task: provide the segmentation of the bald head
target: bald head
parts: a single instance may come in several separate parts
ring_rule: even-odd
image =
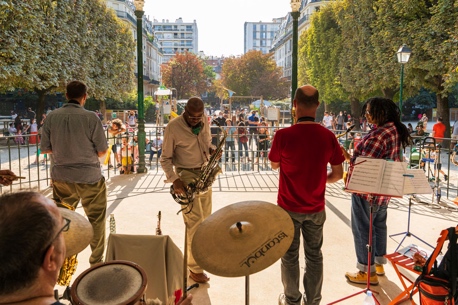
[[[204,108],[204,104],[202,100],[198,97],[191,97],[188,101],[186,106],[190,111],[195,112],[199,112],[203,110]]]
[[[318,90],[314,87],[310,85],[305,85],[298,88],[297,89],[295,95],[295,99],[298,107],[309,108],[313,107],[317,107],[319,104],[319,95]]]

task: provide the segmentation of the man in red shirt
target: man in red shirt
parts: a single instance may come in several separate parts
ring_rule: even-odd
[[[323,241],[323,227],[325,220],[325,193],[326,183],[332,183],[341,179],[343,174],[342,164],[344,157],[339,144],[333,132],[315,121],[316,111],[319,104],[319,92],[312,86],[307,85],[297,88],[294,99],[294,105],[296,112],[297,124],[277,131],[274,138],[269,157],[273,169],[281,168],[280,172],[279,189],[277,202],[291,217],[295,230],[293,242],[287,252],[282,258],[281,269],[281,275],[285,293],[280,296],[281,304],[300,305],[302,298],[305,305],[318,305],[322,299],[321,292],[323,277],[323,259],[321,248]],[[303,237],[306,262],[305,272],[303,278],[304,296],[301,292],[299,286],[300,278],[299,257],[300,239],[301,233]],[[310,143],[321,143],[316,148],[310,149]],[[329,162],[331,170],[326,170]]]
[[[442,143],[443,139],[445,134],[446,128],[445,124],[443,122],[443,118],[441,117],[437,117],[437,124],[436,122],[433,126],[433,130],[432,135],[436,140],[436,143]]]

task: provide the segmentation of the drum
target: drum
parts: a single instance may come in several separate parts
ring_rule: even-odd
[[[104,305],[108,304],[117,305],[126,305],[143,304],[143,298],[147,284],[147,279],[145,271],[139,265],[126,261],[117,260],[98,264],[83,272],[75,281],[71,289],[72,304],[85,305]]]

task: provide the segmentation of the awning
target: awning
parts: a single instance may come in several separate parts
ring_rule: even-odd
[[[154,95],[164,96],[165,95],[172,95],[172,91],[169,89],[158,89],[158,90],[154,92]]]

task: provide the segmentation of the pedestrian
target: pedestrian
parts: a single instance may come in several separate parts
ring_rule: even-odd
[[[121,167],[121,160],[118,154],[117,153],[117,142],[120,138],[121,134],[126,132],[126,129],[124,125],[121,120],[117,118],[117,119],[112,120],[108,125],[108,131],[109,137],[108,139],[109,143],[109,147],[111,147],[111,152],[112,152],[114,156],[114,160],[116,161],[117,167]],[[109,161],[111,161],[110,160],[109,153],[105,161],[105,165],[108,164],[110,169],[114,167]]]
[[[209,161],[214,150],[211,145],[211,137],[209,124],[207,119],[204,114],[204,102],[198,97],[191,97],[188,101],[182,114],[168,123],[165,130],[162,154],[160,159],[161,165],[167,178],[166,182],[173,183],[173,191],[175,195],[183,198],[187,198],[187,185],[199,178],[202,173],[204,164]],[[203,190],[194,194],[195,198],[190,205],[181,205],[185,209],[182,214],[187,230],[187,266],[190,278],[197,283],[205,283],[209,281],[209,277],[205,274],[203,269],[195,261],[192,251],[192,241],[195,233],[199,225],[211,214],[212,208],[212,193],[211,186],[208,186],[208,192]]]
[[[157,133],[156,138],[152,141],[151,146],[150,154],[149,159],[149,164],[151,164],[153,156],[156,154],[157,154],[157,160],[159,160],[162,154],[162,151],[163,141],[161,138],[161,137],[160,133]]]
[[[323,228],[325,220],[325,195],[326,183],[332,183],[341,179],[343,174],[342,163],[344,159],[340,146],[333,132],[315,122],[316,112],[319,105],[319,94],[316,88],[310,85],[305,85],[296,90],[293,103],[296,110],[296,125],[276,131],[269,155],[272,169],[279,169],[280,177],[277,204],[290,215],[294,225],[294,237],[290,247],[281,259],[281,276],[285,294],[280,296],[280,304],[309,305],[318,305],[322,298],[321,292],[323,281],[323,256],[321,250],[323,242]],[[300,280],[299,255],[301,234],[303,239],[303,247],[305,255],[305,269],[302,282],[304,291],[304,296],[299,289]],[[310,143],[321,143],[313,149],[309,149]],[[327,170],[330,163],[330,171]]]
[[[33,119],[36,119],[36,114],[31,108],[30,106],[27,111],[27,117],[29,120],[31,125]]]
[[[246,126],[244,122],[239,122],[236,133],[237,133],[238,143],[239,156],[241,160],[241,162],[252,162],[249,158],[248,149],[248,139]],[[243,158],[243,150],[245,150],[245,158]]]
[[[234,163],[235,161],[235,138],[234,134],[236,134],[236,128],[232,126],[232,120],[228,119],[226,121],[226,129],[227,135],[225,143],[225,161],[229,163],[229,148],[231,151],[231,162]]]
[[[423,124],[423,131],[426,132],[427,130],[428,117],[427,117],[426,113],[423,113],[423,114],[420,120]]]
[[[367,284],[368,271],[370,275],[370,282],[373,286],[378,284],[378,276],[385,275],[383,264],[387,263],[385,258],[387,243],[387,207],[391,197],[379,196],[353,193],[351,197],[351,223],[357,262],[356,266],[358,270],[356,273],[347,272],[345,276],[350,282],[358,284]],[[400,111],[397,105],[390,99],[375,97],[367,100],[362,107],[361,116],[365,116],[368,122],[374,126],[361,140],[359,144],[355,146],[353,154],[350,160],[349,178],[351,178],[352,168],[355,164],[356,158],[362,156],[366,157],[390,160],[398,162],[402,162],[401,150],[412,142],[407,128],[400,120]],[[372,228],[374,242],[371,253],[371,266],[368,267],[368,254],[367,243],[369,239],[369,220],[371,211],[373,219]]]
[[[80,200],[85,212],[94,230],[94,234],[90,244],[92,253],[88,262],[93,265],[103,261],[103,254],[105,246],[105,233],[107,198],[105,179],[101,174],[99,158],[104,156],[108,149],[107,140],[100,119],[91,111],[85,110],[84,106],[88,97],[86,85],[80,81],[71,81],[66,88],[66,95],[68,102],[59,109],[52,111],[47,117],[42,129],[41,154],[51,153],[54,164],[51,171],[51,176],[53,183],[53,198],[59,206],[63,204],[76,208]]]
[[[435,142],[441,144],[445,135],[446,127],[444,123],[443,122],[443,118],[439,116],[437,117],[437,121],[433,126],[433,128],[431,136],[435,138]]]
[[[455,121],[452,127],[452,131],[451,140],[450,153],[451,155],[451,153],[458,141],[458,120],[456,121]]]
[[[336,118],[336,127],[338,131],[342,131],[344,128],[345,123],[344,116],[342,111],[341,110],[339,114]]]

